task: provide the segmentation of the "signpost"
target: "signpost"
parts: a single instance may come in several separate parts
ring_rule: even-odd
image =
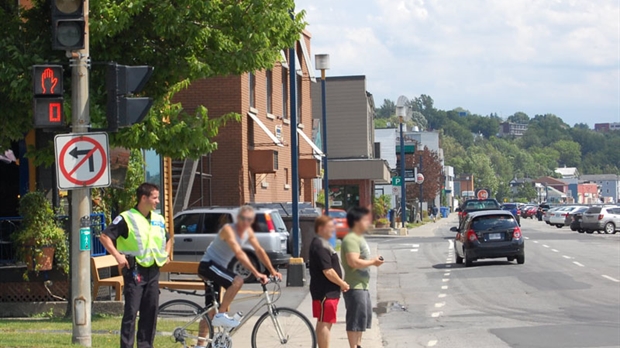
[[[58,135],[54,138],[57,169],[57,183],[59,188],[63,190],[69,190],[79,188],[106,187],[110,185],[111,181],[109,162],[108,137],[107,133],[86,133],[82,134],[64,134]]]
[[[399,186],[399,188],[402,184],[402,180],[401,177],[397,176],[398,177],[392,177],[392,186]]]
[[[476,198],[479,200],[484,200],[489,198],[490,194],[489,195],[489,190],[485,189],[478,189],[475,194]]]
[[[421,185],[422,183],[423,185],[424,179],[425,179],[423,174],[422,173],[418,173],[416,176],[416,183]]]

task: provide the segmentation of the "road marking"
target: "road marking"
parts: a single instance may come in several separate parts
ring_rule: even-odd
[[[578,266],[582,267],[586,267],[584,265],[576,261],[573,262],[573,263]]]
[[[538,241],[532,241],[536,244],[538,244]]]
[[[450,273],[448,272],[443,274],[445,275],[443,276],[450,276]]]
[[[418,248],[421,246],[418,244],[412,244],[412,247],[414,248]]]
[[[567,259],[571,259],[572,257],[565,255],[563,255],[563,258]]]
[[[431,347],[435,346],[438,342],[437,340],[431,340],[427,343],[427,347]]]
[[[524,239],[529,240],[529,237],[524,237]]]
[[[436,303],[435,306],[435,308],[440,308],[444,306],[445,306],[446,303],[444,302],[439,302],[441,303]]]
[[[542,245],[543,247],[548,248],[550,247],[547,245]]]
[[[430,315],[434,318],[436,318],[443,314],[443,312],[435,312]]]
[[[442,279],[443,282],[448,282],[451,280],[449,279]]]
[[[419,250],[417,249],[411,249],[411,252],[416,252]]]
[[[449,286],[445,285],[441,287],[443,291],[444,290],[447,290],[449,288],[447,287]]]
[[[619,283],[620,281],[620,280],[614,278],[606,275],[602,275],[602,277],[603,277],[614,282],[615,282]]]
[[[453,245],[452,241],[448,241],[449,246],[448,249],[450,250],[454,249],[454,245]]]
[[[446,260],[448,263],[452,261],[452,258],[447,258]]]
[[[451,268],[451,265],[445,265],[446,268]]]
[[[552,252],[557,252],[555,253],[560,252],[556,249],[551,249]]]
[[[438,298],[444,298],[448,295],[444,294],[440,294],[439,293]]]

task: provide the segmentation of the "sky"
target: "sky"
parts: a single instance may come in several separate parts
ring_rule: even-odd
[[[532,117],[537,114],[552,113],[561,117],[570,125],[581,122],[587,123],[620,122],[620,0],[296,0],[297,10],[306,10],[307,29],[312,35],[312,53],[330,53],[331,65],[328,76],[367,75],[367,90],[374,95],[375,102],[379,107],[385,98],[396,100],[401,94],[411,98],[423,94],[430,95],[439,109],[449,110],[460,107],[481,115],[495,113],[505,118],[521,110]]]

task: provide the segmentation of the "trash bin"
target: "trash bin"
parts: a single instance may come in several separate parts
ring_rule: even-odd
[[[447,218],[449,214],[449,208],[447,207],[441,207],[440,210],[442,218]]]
[[[303,258],[304,262],[307,263],[309,259],[309,250],[310,244],[315,235],[314,230],[314,223],[317,216],[299,216],[300,239],[301,243],[300,250],[300,257]],[[289,252],[292,253],[293,251],[292,247],[293,243],[292,220],[292,216],[283,216],[282,218],[290,234],[289,239]],[[335,239],[334,244],[335,246]]]

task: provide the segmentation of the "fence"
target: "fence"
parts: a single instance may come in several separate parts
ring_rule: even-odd
[[[13,233],[17,233],[22,219],[21,217],[0,217],[0,264],[11,264],[15,263],[16,258],[11,236]],[[102,213],[91,214],[91,256],[101,256],[106,254],[107,252],[99,240],[99,236],[106,226],[105,217]],[[68,216],[58,216],[58,219],[61,223],[66,231],[70,231],[71,227]]]

